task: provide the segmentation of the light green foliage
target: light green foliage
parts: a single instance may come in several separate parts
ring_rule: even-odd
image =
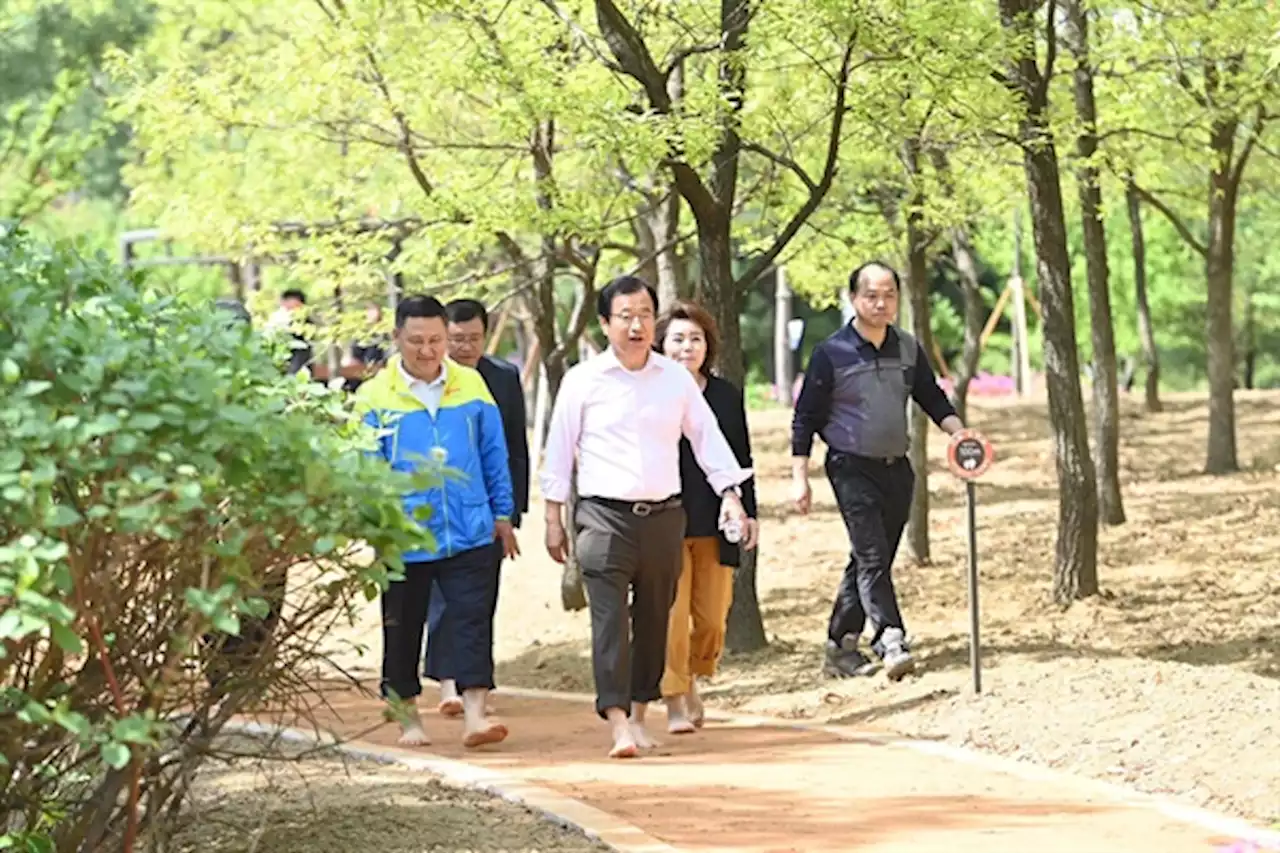
[[[21,0],[0,6],[0,219],[23,220],[40,213],[66,192],[80,190],[101,195],[118,194],[119,129],[107,120],[104,99],[107,82],[100,68],[104,52],[115,46],[131,47],[146,30],[148,12],[145,3],[91,0]]]
[[[370,561],[369,547],[395,567],[403,550],[424,545],[425,534],[402,513],[398,496],[407,483],[358,451],[369,444],[368,430],[349,420],[339,398],[310,384],[281,378],[270,352],[253,333],[206,305],[188,305],[125,277],[103,261],[45,247],[18,233],[0,236],[0,519],[0,750],[12,768],[0,775],[0,804],[13,831],[46,832],[64,849],[102,849],[89,831],[99,809],[113,815],[125,802],[112,794],[125,778],[107,771],[162,756],[165,761],[141,763],[141,796],[161,814],[177,773],[187,772],[209,747],[198,732],[176,724],[179,713],[199,716],[212,733],[233,714],[295,693],[297,671],[324,672],[315,647],[329,625],[386,582],[387,566]],[[240,635],[252,642],[287,576],[296,590],[270,641],[243,651],[232,662],[219,649],[226,638]]]

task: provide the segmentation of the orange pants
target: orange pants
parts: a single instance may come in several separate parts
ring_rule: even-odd
[[[683,545],[683,566],[670,616],[665,669],[660,691],[664,697],[672,697],[689,692],[693,676],[712,676],[723,652],[727,617],[732,602],[734,569],[719,562],[719,540],[715,537],[685,538]]]

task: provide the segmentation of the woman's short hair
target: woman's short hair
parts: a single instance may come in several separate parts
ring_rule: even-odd
[[[661,314],[655,329],[654,348],[661,352],[670,322],[677,320],[686,320],[700,327],[704,334],[706,345],[706,355],[700,371],[708,377],[712,375],[712,369],[716,362],[719,350],[719,337],[717,325],[712,315],[698,303],[688,300],[679,300]]]

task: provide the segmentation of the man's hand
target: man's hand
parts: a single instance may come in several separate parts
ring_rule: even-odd
[[[564,526],[559,520],[548,519],[546,525],[545,543],[547,552],[555,562],[565,564],[568,555],[567,536]]]
[[[757,519],[752,518],[748,518],[745,525],[744,534],[740,547],[744,550],[748,551],[753,549],[757,546],[759,538],[759,523]]]
[[[722,496],[719,517],[719,526],[722,531],[730,520],[735,520],[743,531],[745,535],[748,519],[738,494],[731,490],[726,490]]]
[[[808,476],[806,474],[793,477],[791,497],[795,508],[798,513],[804,515],[809,513],[811,506],[812,494]]]
[[[501,540],[505,559],[513,559],[521,554],[512,523],[508,520],[497,520],[495,524],[495,539]]]

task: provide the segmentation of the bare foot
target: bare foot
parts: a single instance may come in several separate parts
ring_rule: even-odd
[[[480,727],[468,730],[464,736],[463,743],[465,748],[474,748],[488,744],[499,743],[506,739],[509,733],[507,727],[499,723],[485,720]]]
[[[431,741],[424,729],[420,720],[415,717],[411,719],[401,722],[402,733],[397,742],[403,746],[413,747],[430,745]]]
[[[691,686],[689,693],[685,697],[685,705],[688,710],[688,720],[697,728],[702,728],[705,722],[705,708],[701,699],[696,690],[696,686]]]
[[[668,722],[667,726],[669,733],[677,735],[694,733],[697,729],[695,725],[689,718],[685,709],[685,698],[681,696],[667,697],[664,701],[667,711]]]
[[[636,758],[639,754],[639,749],[629,726],[615,732],[613,746],[609,753],[610,759],[623,759]]]
[[[658,741],[654,740],[650,735],[642,722],[632,720],[629,725],[630,730],[635,743],[640,749],[655,749],[661,745]]]
[[[443,716],[453,718],[460,716],[463,712],[463,701],[459,698],[458,697],[443,699],[438,706],[438,712]]]

